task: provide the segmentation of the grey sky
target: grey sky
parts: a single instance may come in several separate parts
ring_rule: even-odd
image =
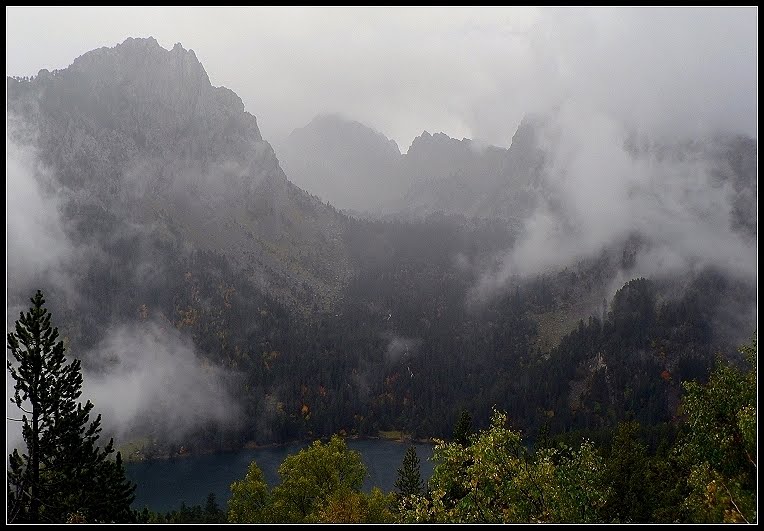
[[[397,141],[403,152],[423,129],[458,137],[472,137],[507,147],[522,114],[571,101],[653,134],[689,135],[721,129],[757,135],[757,8],[619,8],[607,9],[483,8],[6,8],[6,70],[8,75],[32,75],[42,68],[64,68],[86,51],[103,46],[114,46],[129,37],[154,36],[166,49],[178,42],[196,52],[214,84],[229,87],[242,97],[248,111],[257,116],[265,139],[275,142],[319,113],[336,111],[371,126]]]

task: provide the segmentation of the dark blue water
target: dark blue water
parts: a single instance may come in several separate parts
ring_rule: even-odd
[[[296,443],[286,446],[252,449],[205,455],[193,455],[170,459],[125,464],[127,477],[137,484],[136,497],[132,507],[140,509],[146,506],[155,511],[166,511],[179,508],[182,501],[189,505],[203,505],[209,492],[213,492],[220,506],[224,508],[230,494],[229,486],[234,481],[243,478],[250,462],[254,459],[263,472],[267,482],[272,486],[279,482],[277,469],[285,457],[298,451],[307,444]],[[374,485],[385,491],[392,491],[404,454],[410,443],[381,440],[348,440],[348,447],[360,452],[368,473],[363,488],[368,492]],[[426,444],[415,444],[420,461],[422,478],[426,481],[432,474],[433,464],[430,460],[434,446]]]

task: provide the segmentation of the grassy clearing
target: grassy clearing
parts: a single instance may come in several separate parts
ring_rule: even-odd
[[[378,433],[380,438],[387,440],[397,440],[399,441],[405,439],[409,437],[402,431],[398,430],[383,431],[381,429]]]

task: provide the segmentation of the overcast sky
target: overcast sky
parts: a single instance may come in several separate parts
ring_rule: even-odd
[[[653,135],[695,135],[720,129],[757,135],[757,8],[615,8],[611,9],[469,8],[6,8],[6,70],[8,75],[34,75],[42,68],[64,68],[85,52],[101,46],[114,46],[129,37],[154,37],[168,50],[177,42],[195,51],[214,85],[230,87],[242,98],[248,111],[257,116],[264,138],[274,143],[321,112],[337,112],[371,126],[395,140],[403,152],[423,129],[507,146],[523,114],[572,101],[580,108],[591,108]]]

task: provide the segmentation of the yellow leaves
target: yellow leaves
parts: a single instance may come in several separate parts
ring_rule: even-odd
[[[727,509],[724,511],[723,522],[726,523],[749,523],[737,510],[731,509]]]
[[[361,493],[350,492],[343,495],[334,496],[329,500],[327,505],[321,509],[318,519],[322,523],[362,523],[364,515],[363,498]]]
[[[195,325],[198,319],[200,314],[198,310],[192,307],[188,307],[188,309],[184,310],[178,310],[179,319],[176,325],[179,330],[185,326],[191,326]]]

